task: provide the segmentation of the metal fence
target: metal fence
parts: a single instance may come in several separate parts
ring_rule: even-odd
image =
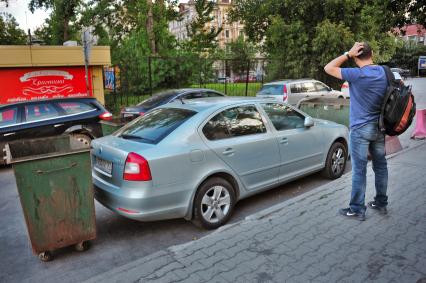
[[[273,76],[268,76],[268,70],[271,60],[264,58],[256,58],[248,60],[228,59],[211,59],[192,57],[146,57],[146,59],[140,62],[123,62],[115,66],[106,68],[104,73],[105,81],[105,93],[106,107],[115,113],[119,112],[120,108],[129,105],[134,105],[148,98],[158,92],[166,89],[185,88],[207,88],[219,91],[229,96],[254,96],[268,78],[273,78]]]

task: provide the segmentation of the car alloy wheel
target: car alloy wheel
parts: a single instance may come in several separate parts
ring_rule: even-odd
[[[325,177],[332,179],[336,179],[340,177],[343,173],[346,165],[347,155],[347,151],[345,146],[340,142],[334,142],[330,148],[327,157],[324,170],[322,172]]]
[[[218,185],[209,189],[204,195],[201,202],[201,212],[203,217],[205,221],[212,223],[216,223],[222,221],[226,216],[229,212],[231,203],[231,199],[230,194],[226,188],[222,186]]]
[[[344,170],[345,160],[345,154],[343,149],[339,147],[334,152],[332,156],[332,164],[331,168],[333,172],[334,175],[338,175]]]
[[[225,179],[220,177],[212,177],[203,182],[198,189],[194,202],[194,209],[192,222],[197,226],[208,229],[214,229],[219,227],[228,221],[232,212],[235,202],[235,194],[233,186]]]

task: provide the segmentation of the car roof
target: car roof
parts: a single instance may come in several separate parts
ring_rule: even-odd
[[[67,97],[69,98],[61,98],[47,99],[29,100],[12,103],[11,103],[0,105],[0,108],[14,106],[24,105],[36,103],[45,102],[52,102],[71,101],[87,101],[96,100],[96,98],[94,97],[71,97],[73,98]]]
[[[311,81],[316,81],[315,79],[307,78],[304,78],[300,79],[285,79],[271,82],[263,84],[266,85],[272,85],[285,84],[298,82]]]
[[[219,109],[227,106],[231,106],[235,104],[250,102],[261,102],[268,101],[264,98],[252,97],[232,96],[234,97],[227,96],[222,97],[217,97],[201,98],[195,99],[183,100],[183,105],[181,101],[175,101],[171,103],[161,106],[161,108],[181,108],[191,110],[198,112],[203,112],[205,111]]]

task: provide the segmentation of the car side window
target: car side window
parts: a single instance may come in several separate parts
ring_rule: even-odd
[[[316,82],[315,85],[316,90],[319,91],[328,91],[328,87],[322,83],[318,82]]]
[[[16,107],[12,108],[9,108],[4,110],[0,110],[0,127],[3,127],[12,125],[17,123],[17,112],[18,112]]]
[[[260,114],[254,105],[245,105],[228,109],[222,112],[228,125],[232,137],[264,133],[266,132],[266,128],[264,124]]]
[[[266,103],[261,105],[263,109],[264,109],[276,130],[278,131],[294,129],[300,128],[304,128],[304,123],[305,117],[290,107],[289,106],[277,103]]]
[[[302,90],[303,88],[302,92],[316,92],[316,90],[313,82],[306,82],[302,84]]]
[[[302,91],[302,87],[300,83],[293,83],[295,84],[291,84],[290,91],[291,89],[291,93],[301,93]]]
[[[206,91],[203,96],[204,97],[221,97],[223,96],[218,93],[209,91]]]
[[[183,99],[193,99],[205,97],[201,92],[191,92],[193,93],[189,93],[182,96]]]
[[[214,117],[204,126],[203,131],[204,135],[210,140],[216,140],[225,138],[242,136],[255,134],[266,133],[266,128],[260,114],[254,105],[247,105],[232,108],[225,110]]]
[[[46,119],[57,117],[59,116],[59,114],[55,107],[52,104],[48,103],[42,103],[38,104],[34,104],[26,105],[25,108],[25,112],[26,122],[35,121]]]
[[[219,113],[210,120],[203,128],[203,132],[206,138],[210,140],[218,140],[226,138],[228,138],[231,136],[227,125],[226,121],[223,116],[222,113]]]
[[[64,110],[66,114],[70,115],[71,114],[75,114],[92,110],[96,109],[95,108],[94,106],[84,103],[80,102],[59,102],[58,105]]]

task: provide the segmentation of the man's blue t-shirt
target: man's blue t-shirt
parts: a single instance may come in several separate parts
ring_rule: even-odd
[[[380,117],[381,107],[387,86],[387,79],[383,67],[376,65],[368,65],[361,68],[342,68],[341,70],[342,78],[349,82],[350,100],[350,128],[358,128],[369,122],[378,121],[379,115]]]

